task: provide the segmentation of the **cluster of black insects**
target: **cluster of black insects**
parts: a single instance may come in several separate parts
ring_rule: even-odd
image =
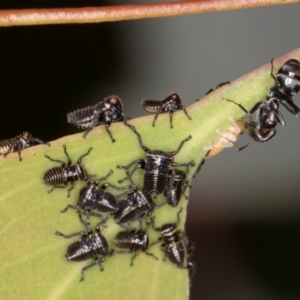
[[[141,136],[133,125],[128,124],[121,101],[117,96],[112,96],[97,104],[67,114],[68,121],[85,130],[84,137],[97,125],[103,122],[112,142],[116,142],[109,129],[112,122],[121,121],[137,136],[140,146],[145,152],[145,159],[138,159],[125,166],[116,166],[125,171],[126,177],[119,180],[119,184],[127,180],[130,184],[128,186],[120,187],[107,182],[99,187],[99,183],[107,180],[113,172],[112,170],[105,176],[96,180],[93,179],[94,175],[89,174],[81,162],[92,150],[91,147],[87,152],[80,156],[74,166],[64,144],[64,152],[67,158],[67,162],[51,158],[46,155],[48,159],[61,165],[47,171],[44,176],[44,182],[53,186],[48,192],[52,192],[55,188],[67,188],[69,183],[71,184],[67,196],[69,197],[76,181],[83,180],[87,181],[87,185],[80,190],[76,205],[69,204],[60,212],[65,213],[70,208],[77,212],[80,221],[87,230],[67,235],[57,231],[57,235],[68,238],[78,235],[82,236],[81,240],[71,244],[67,249],[66,259],[70,261],[82,261],[93,258],[94,262],[82,269],[81,280],[83,280],[85,270],[97,265],[103,270],[102,264],[105,258],[118,254],[132,253],[131,266],[138,252],[142,251],[153,258],[158,259],[154,254],[148,251],[151,246],[162,241],[161,249],[169,260],[180,268],[188,269],[191,276],[195,273],[195,265],[191,260],[194,244],[188,238],[185,232],[178,229],[181,209],[177,212],[177,221],[160,227],[155,227],[155,219],[152,215],[153,211],[160,208],[166,204],[176,207],[188,184],[187,175],[190,166],[194,166],[194,162],[178,163],[174,161],[174,156],[179,153],[185,142],[191,139],[190,135],[180,143],[177,150],[170,152],[159,150],[151,150],[143,144]],[[170,114],[170,123],[172,128],[172,112],[183,108],[188,118],[190,118],[182,105],[179,96],[174,93],[163,101],[147,100],[142,104],[160,112],[167,109]],[[101,226],[107,227],[106,223],[111,218],[123,229],[114,238],[115,246],[126,250],[110,249],[106,238],[100,231]],[[145,170],[143,186],[140,190],[134,182],[133,175],[137,169]],[[160,237],[151,243],[148,232],[151,225],[152,230],[160,233]],[[90,217],[97,218],[97,225],[93,232],[90,227]],[[165,202],[158,204],[155,200],[159,194],[164,194]],[[122,192],[117,196],[106,191],[108,187]],[[132,227],[131,223],[139,220],[139,228]],[[176,169],[170,169],[174,166],[186,168],[186,172]]]
[[[64,152],[67,158],[67,162],[51,158],[46,155],[48,159],[61,165],[48,170],[44,176],[44,182],[52,186],[50,193],[56,188],[67,188],[71,183],[67,197],[75,185],[75,181],[87,181],[86,185],[80,190],[76,205],[69,204],[60,212],[64,213],[70,208],[76,211],[80,221],[84,225],[86,230],[68,235],[63,234],[57,231],[56,234],[66,238],[80,235],[82,238],[68,246],[66,257],[68,261],[83,261],[89,259],[94,259],[93,263],[83,268],[81,274],[81,280],[83,280],[85,270],[97,265],[103,270],[102,264],[106,258],[117,254],[132,253],[131,266],[138,252],[142,251],[153,258],[158,259],[154,254],[148,251],[152,245],[162,242],[161,249],[169,260],[180,268],[188,269],[190,277],[195,273],[195,265],[191,258],[195,245],[188,238],[185,232],[178,229],[182,209],[177,210],[177,221],[156,227],[153,211],[167,205],[178,207],[179,202],[189,184],[187,178],[190,167],[195,166],[193,161],[178,163],[174,161],[174,156],[178,154],[185,143],[190,140],[191,135],[181,141],[177,149],[170,152],[159,150],[151,150],[143,144],[141,136],[134,126],[128,123],[123,110],[123,104],[117,96],[111,96],[96,104],[67,114],[67,121],[81,129],[85,129],[84,139],[94,127],[103,123],[111,141],[116,142],[109,128],[112,122],[123,122],[137,137],[140,147],[145,153],[145,159],[137,159],[127,165],[116,167],[125,171],[126,177],[119,180],[119,184],[127,180],[130,185],[122,187],[106,182],[99,187],[100,181],[106,181],[108,177],[112,175],[112,170],[104,177],[94,180],[95,175],[89,174],[81,163],[83,158],[91,152],[92,148],[78,158],[77,163],[73,166],[64,144]],[[232,126],[225,132],[219,133],[219,137],[213,145],[207,148],[208,152],[197,168],[193,177],[197,175],[205,160],[221,151],[225,147],[235,146],[236,150],[241,150],[248,146],[252,141],[264,142],[270,140],[276,133],[276,127],[278,123],[285,127],[285,121],[279,109],[280,104],[297,117],[300,109],[293,103],[293,96],[300,91],[300,62],[295,59],[290,59],[284,63],[275,76],[273,72],[273,59],[271,63],[271,73],[274,83],[265,99],[257,103],[249,112],[241,105],[230,99],[224,99],[239,106],[249,116],[248,120],[232,121]],[[156,113],[152,125],[155,126],[155,122],[159,114],[168,112],[170,116],[170,127],[173,127],[172,117],[174,112],[178,110],[183,110],[187,118],[191,120],[178,95],[174,93],[163,100],[143,100],[142,105],[147,112]],[[6,155],[11,152],[18,152],[21,161],[21,150],[30,146],[36,142],[45,143],[26,132],[18,137],[0,142],[0,154]],[[101,226],[106,227],[107,220],[111,218],[123,229],[114,238],[115,246],[126,250],[109,249],[108,242],[100,230]],[[252,138],[247,145],[239,148],[236,143],[237,136],[245,131]],[[138,188],[135,183],[133,177],[137,169],[144,169],[142,188]],[[158,239],[150,243],[148,232],[149,228],[161,234]],[[97,224],[93,232],[90,227],[90,217],[96,218]],[[106,191],[108,187],[120,192],[118,197]],[[165,200],[161,203],[157,203],[157,197],[163,193]],[[139,221],[139,228],[130,226],[133,221]],[[254,121],[251,115],[257,111],[257,117]],[[226,82],[216,87],[217,88],[230,82]],[[176,168],[185,168],[184,172]]]

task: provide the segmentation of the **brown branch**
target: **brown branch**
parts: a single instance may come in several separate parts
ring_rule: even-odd
[[[49,9],[34,9],[12,10],[4,10],[0,11],[0,26],[29,25],[54,24],[81,23],[92,23],[138,19],[159,17],[174,16],[188,14],[194,14],[202,12],[209,12],[248,8],[261,6],[299,2],[299,0],[203,0],[193,1],[182,1],[170,3],[143,4],[141,5],[127,5],[100,7],[71,8]]]

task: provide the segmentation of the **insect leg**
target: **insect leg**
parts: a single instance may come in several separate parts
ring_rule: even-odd
[[[21,153],[22,149],[22,144],[21,143],[17,143],[16,147],[17,145],[17,150],[19,158],[19,161],[22,161]]]
[[[121,183],[125,181],[126,180],[130,180],[129,177],[132,177],[135,171],[140,168],[143,169],[144,169],[145,165],[145,161],[140,159],[134,161],[128,165],[126,166],[117,165],[117,168],[120,169],[124,169],[127,176],[124,178],[120,180],[118,180],[118,183]],[[130,173],[129,174],[128,170],[133,164],[137,164],[138,165],[134,167]]]
[[[62,168],[63,168],[67,165],[66,164],[65,162],[61,160],[55,159],[52,158],[47,155],[44,156],[51,161],[60,163]]]
[[[75,210],[79,209],[77,208],[79,207],[69,204],[65,207],[65,208],[61,210],[61,213],[65,213],[69,208],[71,208]]]
[[[194,160],[192,160],[188,163],[182,163],[172,162],[171,166],[172,165],[173,166],[182,167],[186,167],[186,172],[189,172],[189,167],[191,167],[195,166],[195,164]]]
[[[10,153],[11,153],[14,148],[15,146],[16,148],[17,142],[18,141],[12,140],[10,144],[8,150],[2,155],[5,157]]]
[[[112,134],[110,130],[109,129],[109,128],[111,124],[111,122],[106,122],[105,125],[105,129],[108,134],[109,135],[112,142],[115,142],[115,139],[114,139]]]
[[[58,231],[56,231],[55,234],[65,238],[71,238],[75,236],[80,235],[83,237],[87,236],[87,233],[84,231],[82,231],[75,233],[67,235],[64,234]]]
[[[116,190],[123,190],[128,189],[126,190],[130,189],[130,186],[118,187],[110,183],[106,183],[102,185],[101,188],[101,189],[105,189],[104,190],[108,187],[114,188]]]
[[[140,147],[146,152],[150,151],[150,149],[143,145],[142,141],[141,136],[136,130],[136,129],[133,125],[127,124],[128,127],[137,135]]]
[[[186,142],[192,138],[192,137],[190,134],[188,137],[180,142],[178,149],[172,152],[170,152],[168,153],[172,156],[174,156],[179,153],[185,142]]]
[[[33,141],[39,143],[40,144],[44,144],[48,146],[50,146],[50,143],[46,142],[45,142],[42,140],[41,139],[32,137]]]
[[[47,190],[48,193],[54,192],[52,191],[56,188],[67,188],[68,184],[66,181],[63,186],[53,186],[52,189],[51,188],[48,192]]]
[[[182,104],[180,108],[184,111],[184,112],[188,119],[191,120],[192,119],[188,114],[184,106]]]
[[[113,174],[113,172],[111,169],[108,174],[105,176],[96,180],[95,183],[97,185],[98,185],[100,181],[106,180],[107,178]]]
[[[70,192],[73,188],[74,190],[75,184],[72,180],[71,183],[70,181],[71,186],[68,190],[67,198],[68,197],[70,197]]]
[[[201,169],[205,162],[205,158],[203,158],[199,164],[196,170],[193,175],[192,179],[193,179],[198,176],[199,173]],[[210,150],[206,153],[205,157],[208,155],[211,150]]]
[[[158,257],[154,255],[154,254],[147,251],[144,251],[144,253],[148,255],[153,257],[154,259],[158,260]]]
[[[84,154],[80,156],[77,162],[77,164],[81,164],[81,162],[83,158],[84,157],[88,155],[91,151],[93,149],[91,146],[88,151]]]
[[[169,112],[170,124],[170,128],[173,128],[173,111],[171,111]]]
[[[273,64],[274,58],[272,58],[271,61],[271,70],[270,75],[274,80],[277,85],[278,83],[278,81],[273,72],[274,67]]]
[[[86,266],[87,267],[82,268],[81,273],[81,277],[80,281],[83,281],[84,279],[84,272],[88,269],[97,265],[99,265],[100,270],[101,272],[105,270],[104,269],[101,263],[104,260],[102,259],[103,260],[96,259],[96,261],[95,262],[91,264]]]

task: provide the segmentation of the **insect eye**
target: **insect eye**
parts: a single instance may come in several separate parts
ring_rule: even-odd
[[[115,97],[111,97],[113,98],[110,98],[110,103],[114,105],[115,103],[116,105],[118,101],[117,100]]]

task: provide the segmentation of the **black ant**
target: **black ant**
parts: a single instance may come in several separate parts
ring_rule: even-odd
[[[241,108],[250,118],[246,121],[242,120],[238,120],[240,126],[243,125],[244,129],[252,139],[243,147],[239,147],[234,141],[228,140],[230,142],[235,146],[236,150],[240,151],[246,148],[253,140],[259,142],[264,142],[268,141],[275,136],[276,132],[275,128],[278,123],[285,124],[283,117],[278,110],[279,107],[278,102],[270,102],[266,105],[260,111],[259,121],[254,121],[251,116],[251,112],[250,112],[242,105],[234,101],[229,99],[225,99],[225,100],[233,103]]]
[[[297,117],[300,110],[298,106],[295,105],[292,98],[299,92],[300,88],[300,62],[295,59],[291,59],[285,62],[283,66],[279,69],[276,77],[273,73],[273,58],[271,61],[271,71],[270,75],[275,80],[275,84],[270,90],[266,99],[257,103],[250,112],[251,113],[257,112],[257,123],[259,128],[267,127],[271,128],[276,126],[278,122],[283,126],[285,126],[285,121],[282,115],[278,110],[280,103],[290,112]],[[265,116],[271,112],[273,112],[268,119],[265,119]],[[274,114],[276,110],[277,120]]]
[[[273,58],[271,61],[271,77],[275,80],[275,85],[270,91],[269,96],[272,96],[278,99],[279,102],[289,111],[297,117],[300,110],[299,107],[294,104],[292,97],[298,93],[300,89],[300,62],[295,59],[291,59],[285,62],[283,66],[279,70],[275,78],[273,72]]]
[[[289,111],[297,117],[300,110],[294,103],[292,97],[298,93],[300,89],[300,62],[295,59],[291,59],[285,62],[283,66],[279,70],[276,76],[273,73],[273,58],[271,61],[271,77],[275,80],[275,85],[270,90],[265,100],[259,102],[248,112],[242,105],[237,103],[232,100],[226,99],[224,100],[234,103],[240,107],[243,111],[249,115],[249,121],[242,121],[244,129],[252,139],[248,144],[240,148],[236,145],[235,141],[227,140],[233,144],[238,151],[242,150],[248,146],[252,141],[265,142],[270,140],[276,133],[276,127],[279,122],[284,127],[286,124],[283,116],[279,110],[279,105],[281,104]],[[257,111],[257,121],[252,120],[251,114]],[[240,120],[236,122],[242,122]]]
[[[243,120],[231,121],[232,125],[225,132],[219,132],[219,137],[212,146],[203,148],[208,151],[207,154],[198,166],[193,176],[194,179],[198,174],[206,159],[215,155],[227,147],[235,146],[236,150],[240,151],[246,148],[252,141],[265,142],[270,140],[276,133],[276,127],[279,122],[284,127],[286,124],[284,118],[279,109],[280,103],[289,111],[297,117],[300,110],[294,103],[292,97],[298,93],[300,89],[300,62],[295,59],[290,59],[284,63],[275,76],[273,72],[273,58],[271,61],[271,76],[275,82],[274,86],[270,90],[265,100],[259,102],[249,111],[243,106],[232,100],[224,99],[237,105],[249,116],[249,120],[245,121]],[[251,138],[250,142],[242,147],[238,147],[236,140],[239,135],[243,134],[245,130]],[[210,89],[206,94],[206,95],[228,83],[230,82],[225,82],[220,84],[214,89]],[[250,115],[257,111],[257,119],[255,122]]]

